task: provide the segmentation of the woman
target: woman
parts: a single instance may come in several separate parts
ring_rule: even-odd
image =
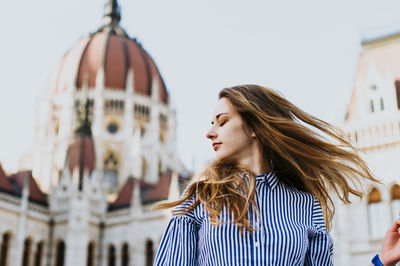
[[[380,182],[372,176],[367,166],[336,128],[304,112],[270,89],[255,85],[245,85],[224,89],[219,94],[219,99],[207,138],[212,141],[212,146],[216,153],[216,161],[209,165],[198,180],[192,183],[186,190],[182,199],[174,202],[161,204],[159,208],[175,207],[174,214],[162,239],[154,265],[332,265],[333,242],[326,228],[329,229],[334,210],[330,194],[334,191],[344,203],[350,203],[350,194],[362,197],[359,185],[364,181]],[[393,255],[395,250],[399,253],[397,229],[399,221],[393,227],[379,258],[387,264],[394,263],[400,256]],[[309,128],[316,128],[320,133]]]

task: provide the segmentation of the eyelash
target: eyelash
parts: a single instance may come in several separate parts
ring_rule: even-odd
[[[219,126],[221,127],[222,126],[226,123],[226,121],[222,121],[224,122],[221,122]]]

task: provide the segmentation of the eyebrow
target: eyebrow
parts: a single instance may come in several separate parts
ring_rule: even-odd
[[[219,113],[221,114],[217,114],[215,117],[217,121],[218,120],[220,116],[229,114],[227,113]],[[212,124],[215,122],[211,121],[211,125]]]

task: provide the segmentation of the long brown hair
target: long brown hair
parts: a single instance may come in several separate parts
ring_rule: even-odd
[[[361,189],[362,181],[380,182],[372,174],[369,168],[357,153],[356,148],[343,138],[344,134],[341,130],[303,111],[271,89],[256,85],[243,85],[224,89],[219,93],[219,97],[228,99],[233,109],[239,113],[245,125],[255,132],[262,154],[263,160],[270,163],[279,180],[299,190],[313,194],[321,204],[325,219],[326,226],[329,231],[334,212],[334,207],[330,192],[333,190],[340,200],[347,204],[351,203],[350,198],[351,193],[360,198],[364,195]],[[174,202],[161,204],[156,208],[169,208],[174,207],[191,198],[195,199],[192,205],[186,208],[174,211],[178,214],[188,213],[201,203],[205,206],[210,218],[211,223],[215,225],[220,224],[219,215],[225,205],[233,215],[235,224],[241,229],[254,230],[248,220],[248,211],[254,203],[255,185],[255,175],[232,162],[222,161],[215,161],[209,165],[201,175],[202,179],[194,182],[188,187],[182,199]]]

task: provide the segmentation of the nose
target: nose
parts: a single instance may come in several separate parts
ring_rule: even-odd
[[[216,138],[216,134],[213,129],[211,129],[207,132],[206,137],[207,138],[211,140],[214,140]]]

